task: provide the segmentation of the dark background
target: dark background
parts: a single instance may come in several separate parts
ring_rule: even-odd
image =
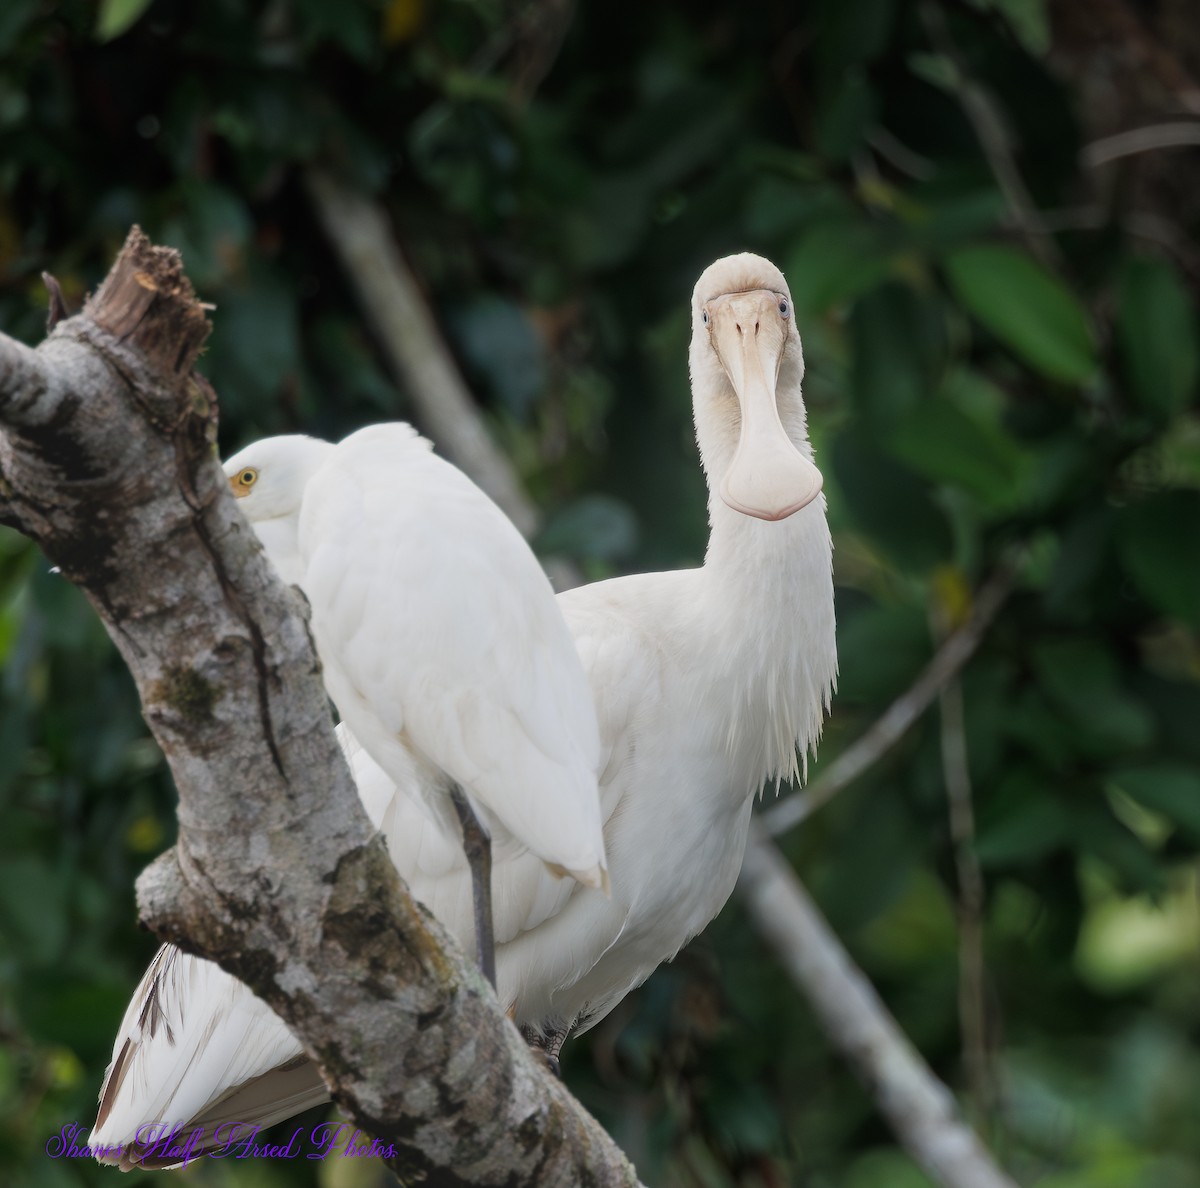
[[[836,928],[912,1038],[1022,1184],[1053,1188],[1186,1188],[1200,1183],[1197,847],[1200,843],[1200,324],[1200,150],[1103,139],[1157,124],[1200,126],[1200,20],[1192,0],[993,0],[607,4],[553,0],[277,0],[6,0],[0,8],[0,326],[32,343],[41,338],[48,268],[75,307],[104,274],[132,223],[183,252],[187,272],[216,312],[203,368],[221,396],[221,449],[295,428],[333,438],[370,421],[414,416],[408,394],[391,375],[303,188],[303,170],[318,163],[381,201],[492,430],[544,512],[541,552],[570,556],[589,576],[698,563],[706,537],[704,486],[692,443],[686,365],[688,301],[696,275],[717,255],[748,248],[772,257],[788,275],[808,363],[806,394],[835,537],[841,680],[821,759],[834,757],[910,684],[943,633],[971,611],[972,592],[1014,549],[1022,559],[1015,590],[961,682],[985,901],[987,1069],[973,1086],[964,1072],[958,998],[958,890],[936,708],[898,749],[782,843]],[[45,1157],[45,1141],[70,1119],[89,1124],[116,1027],[155,942],[135,927],[133,879],[174,838],[173,787],[115,652],[86,602],[21,537],[0,529],[0,1164],[6,1184],[117,1184],[117,1172]],[[604,1121],[651,1185],[915,1188],[924,1184],[734,901],[707,933],[566,1054],[566,1081]],[[377,1166],[203,1165],[183,1175],[194,1184],[349,1188],[378,1180]]]

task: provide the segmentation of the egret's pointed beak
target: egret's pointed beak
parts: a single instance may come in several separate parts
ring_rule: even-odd
[[[813,501],[822,490],[823,478],[817,467],[802,455],[783,429],[776,403],[776,384],[787,328],[778,311],[778,297],[768,292],[735,294],[711,305],[713,343],[741,404],[740,437],[732,463],[720,484],[719,495],[730,508],[747,515],[770,521],[785,519]]]

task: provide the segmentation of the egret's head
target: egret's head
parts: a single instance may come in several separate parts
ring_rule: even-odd
[[[268,438],[249,445],[225,462],[223,468],[240,509],[251,524],[298,515],[305,487],[313,475],[328,459],[334,447],[331,443],[307,436],[294,435]]]
[[[782,273],[766,259],[746,252],[715,261],[700,277],[693,292],[690,364],[694,392],[697,435],[706,471],[724,503],[738,512],[766,520],[782,520],[809,504],[821,491],[823,477],[809,458],[801,386],[804,367],[800,338],[794,322],[790,293]]]

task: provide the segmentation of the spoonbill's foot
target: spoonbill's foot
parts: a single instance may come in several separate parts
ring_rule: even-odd
[[[542,1059],[549,1070],[557,1079],[562,1080],[560,1053],[570,1029],[566,1027],[551,1029],[544,1032],[529,1025],[522,1025],[520,1028],[522,1035],[530,1049]]]

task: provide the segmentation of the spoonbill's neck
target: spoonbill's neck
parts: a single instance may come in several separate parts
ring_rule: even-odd
[[[739,435],[738,400],[725,374],[702,358],[694,344],[692,366],[697,441],[710,492],[708,505],[710,534],[704,569],[712,576],[756,590],[764,580],[769,584],[763,594],[786,596],[788,586],[816,570],[830,570],[830,550],[823,495],[783,520],[766,521],[730,508],[719,492],[735,457]],[[813,453],[807,435],[807,417],[801,392],[802,366],[796,357],[787,356],[781,365],[777,388],[780,425],[798,453],[812,463]],[[785,583],[777,592],[773,590],[776,577]]]
[[[815,747],[836,681],[837,669],[832,573],[832,549],[823,495],[784,520],[764,521],[730,509],[714,490],[709,499],[710,538],[704,566],[699,573],[700,604],[716,681],[728,700],[727,747],[743,754],[739,768],[753,773],[751,792],[768,779],[792,779],[806,771],[807,752]],[[803,453],[812,456],[807,441],[793,436]],[[717,488],[717,475],[710,471],[710,482]]]

